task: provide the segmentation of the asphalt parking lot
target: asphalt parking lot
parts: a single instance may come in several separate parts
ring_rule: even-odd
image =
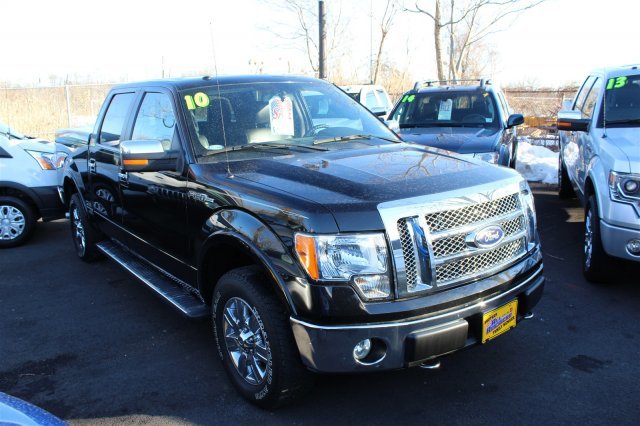
[[[366,375],[329,375],[320,377],[312,393],[297,405],[269,413],[249,405],[233,390],[216,356],[210,323],[187,321],[109,260],[87,265],[75,257],[66,220],[41,224],[29,245],[0,252],[0,390],[40,406],[72,424],[281,424],[614,424],[637,424],[640,413],[640,276],[637,265],[621,264],[612,269],[612,284],[595,286],[584,281],[580,269],[583,212],[577,201],[559,201],[553,187],[535,185],[534,190],[545,261],[546,289],[533,318],[483,347],[475,347],[443,358],[439,371],[418,369]]]

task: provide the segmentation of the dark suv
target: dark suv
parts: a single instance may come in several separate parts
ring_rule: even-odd
[[[444,149],[484,160],[490,163],[515,168],[517,153],[517,140],[515,126],[524,123],[522,114],[511,114],[509,106],[503,93],[487,80],[456,81],[456,83],[445,81],[429,81],[417,82],[412,90],[405,93],[389,115],[388,125],[399,134],[403,140]],[[473,82],[480,84],[466,85],[458,84]]]
[[[419,145],[402,143],[380,120],[338,88],[324,81],[301,77],[225,77],[159,81],[117,86],[108,95],[87,145],[78,148],[67,163],[63,190],[69,206],[72,234],[78,256],[91,261],[100,252],[120,264],[184,314],[193,318],[212,317],[218,352],[231,381],[243,396],[261,406],[272,406],[291,400],[310,384],[310,372],[368,372],[416,366],[470,345],[487,342],[514,327],[538,303],[544,283],[532,192],[516,171],[458,159],[443,151],[434,153]]]

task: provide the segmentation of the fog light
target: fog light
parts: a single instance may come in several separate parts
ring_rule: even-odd
[[[356,360],[360,361],[364,359],[364,358],[368,356],[371,350],[371,339],[364,339],[355,345],[353,351],[353,355]]]
[[[626,246],[627,249],[629,253],[635,256],[640,256],[640,239],[631,239],[633,240],[629,240]]]

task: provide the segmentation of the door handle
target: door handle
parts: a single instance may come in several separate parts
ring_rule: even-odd
[[[124,185],[127,185],[128,183],[128,172],[122,172],[122,171],[118,173],[119,182]]]
[[[89,172],[92,173],[96,173],[96,160],[94,159],[89,159],[88,163],[89,167]]]

